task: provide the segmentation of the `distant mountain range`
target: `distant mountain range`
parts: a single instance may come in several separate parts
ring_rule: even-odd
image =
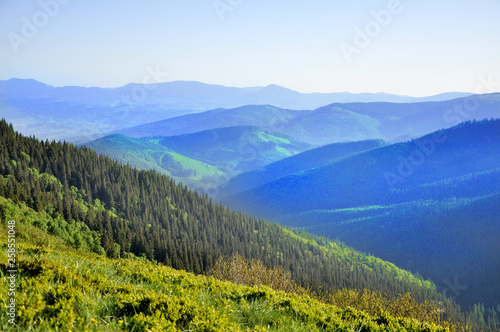
[[[2,99],[33,100],[41,99],[62,102],[114,107],[125,104],[142,105],[168,105],[174,109],[178,109],[202,111],[217,108],[233,108],[245,105],[266,104],[295,110],[312,109],[333,103],[362,102],[391,102],[400,103],[448,100],[471,95],[471,93],[451,92],[425,97],[414,97],[383,93],[350,93],[346,92],[328,93],[302,93],[273,84],[263,87],[236,88],[191,81],[177,81],[147,85],[132,83],[117,88],[81,87],[77,86],[55,87],[30,79],[14,79],[0,80],[0,93]]]
[[[267,105],[249,105],[233,109],[217,109],[195,114],[186,115],[121,130],[117,132],[133,137],[142,137],[156,135],[171,136],[230,126],[251,125],[290,136],[300,141],[319,146],[332,143],[373,139],[381,139],[388,142],[402,141],[421,136],[436,130],[450,127],[466,120],[492,118],[498,117],[500,108],[500,93],[495,93],[438,102],[404,103],[359,103],[333,104],[310,111],[295,111]]]
[[[357,94],[347,93],[301,93],[274,85],[263,87],[237,88],[206,84],[198,82],[179,81],[146,85],[131,83],[119,88],[89,88],[73,86],[63,87],[53,87],[31,79],[12,79],[0,81],[0,116],[8,119],[23,133],[37,136],[43,139],[63,139],[75,142],[83,142],[98,138],[117,130],[187,114],[200,112],[218,108],[234,108],[246,105],[271,105],[292,110],[309,110],[333,103],[358,102],[402,102],[407,103],[427,101],[440,101],[469,96],[469,93],[448,93],[422,98],[386,94],[380,93],[376,94],[366,93]]]

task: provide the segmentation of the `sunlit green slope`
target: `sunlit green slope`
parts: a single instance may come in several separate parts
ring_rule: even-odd
[[[447,331],[441,327],[409,318],[395,317],[383,311],[373,316],[352,308],[342,308],[326,304],[306,296],[275,291],[265,286],[248,287],[217,280],[212,277],[201,276],[135,259],[110,259],[67,245],[64,241],[28,224],[37,213],[29,208],[16,206],[7,212],[6,217],[20,218],[15,225],[17,253],[15,302],[16,308],[15,326],[9,322],[9,316],[0,315],[0,328],[4,331],[161,331],[370,331]],[[8,299],[7,260],[6,256],[8,223],[4,219],[0,228],[0,258],[2,281],[0,292],[2,299]]]

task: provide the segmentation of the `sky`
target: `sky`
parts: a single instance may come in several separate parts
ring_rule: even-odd
[[[140,1],[120,0],[0,0],[0,80],[12,78],[32,78],[53,86],[77,85],[82,86],[117,87],[130,83],[152,83],[185,80],[239,87],[278,85],[302,92],[382,92],[415,96],[426,96],[451,91],[487,93],[500,91],[500,0],[370,0],[144,0]]]

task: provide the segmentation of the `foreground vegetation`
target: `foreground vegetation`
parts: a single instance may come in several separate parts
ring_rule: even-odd
[[[199,276],[137,259],[110,259],[67,246],[63,241],[47,234],[37,228],[17,223],[18,252],[17,256],[18,280],[16,297],[17,319],[16,327],[10,324],[6,315],[0,317],[1,330],[38,331],[56,330],[65,331],[107,331],[122,330],[145,331],[153,330],[186,331],[389,331],[445,331],[448,330],[433,323],[421,322],[414,318],[396,317],[383,310],[374,315],[349,307],[342,308],[321,302],[309,296],[276,291],[264,285],[249,287],[218,280],[213,277]],[[7,288],[6,273],[7,223],[3,221],[1,229],[1,241],[2,286],[0,292],[3,299],[7,299]]]

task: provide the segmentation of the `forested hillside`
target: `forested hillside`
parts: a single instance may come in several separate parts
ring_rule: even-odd
[[[499,305],[500,291],[498,280],[500,273],[500,263],[498,235],[500,234],[500,223],[498,217],[500,213],[500,193],[477,198],[454,198],[441,201],[425,200],[380,206],[371,206],[355,209],[319,210],[301,214],[281,217],[280,223],[299,228],[311,233],[340,240],[359,250],[370,253],[431,280],[466,308],[478,303],[484,303],[488,308]]]
[[[414,140],[382,147],[361,153],[332,163],[322,167],[287,176],[231,197],[228,201],[232,206],[264,216],[297,213],[321,209],[335,209],[361,207],[367,205],[401,203],[401,197],[413,195],[409,200],[431,198],[432,191],[428,190],[432,187],[448,197],[461,194],[456,189],[447,193],[443,188],[453,187],[454,179],[470,176],[476,173],[487,172],[498,168],[500,157],[500,120],[484,120],[477,122],[467,122],[445,130],[441,130]],[[481,195],[499,189],[495,184],[477,182],[478,191],[474,195]]]
[[[220,197],[226,196],[254,188],[288,175],[327,165],[337,161],[368,150],[380,147],[386,144],[380,140],[368,140],[364,141],[331,144],[312,149],[267,165],[263,168],[243,173],[232,178],[221,186]]]
[[[150,170],[156,170],[159,174],[164,174],[192,188],[211,188],[216,186],[227,178],[227,175],[215,166],[207,164],[201,161],[190,158],[160,144],[161,137],[137,138],[133,138],[119,134],[113,134],[84,144],[100,154],[104,154],[112,159],[139,169]]]
[[[267,267],[281,266],[291,271],[293,277],[299,284],[317,289],[342,288],[365,288],[384,291],[392,295],[410,292],[419,300],[439,298],[434,285],[415,277],[393,265],[371,256],[362,255],[339,243],[292,232],[278,225],[231,211],[219,204],[215,204],[207,197],[177,184],[172,180],[153,171],[139,171],[97,154],[88,148],[77,148],[66,143],[44,142],[18,134],[3,120],[0,125],[1,140],[0,179],[0,195],[19,203],[25,202],[36,211],[47,215],[45,227],[56,232],[57,228],[51,227],[49,220],[62,218],[68,222],[83,223],[101,235],[101,245],[108,257],[123,257],[128,252],[180,269],[201,273],[208,271],[220,256],[239,252],[246,258],[260,259]]]
[[[13,219],[28,227],[37,227],[20,239],[34,239],[38,248],[29,247],[23,272],[36,277],[41,271],[30,257],[46,257],[45,272],[35,279],[25,294],[52,294],[51,288],[42,291],[41,284],[65,288],[74,286],[59,283],[65,275],[56,271],[76,268],[62,265],[61,261],[76,262],[64,252],[43,256],[46,237],[34,234],[46,232],[64,240],[67,245],[111,258],[139,256],[150,261],[197,273],[209,273],[219,259],[239,252],[244,259],[258,259],[268,268],[283,268],[300,285],[308,288],[323,299],[367,308],[372,293],[360,292],[337,292],[341,289],[371,289],[379,304],[386,303],[376,292],[388,293],[389,303],[414,305],[406,296],[396,301],[396,296],[409,292],[419,301],[431,301],[443,320],[450,320],[492,331],[498,324],[495,311],[486,311],[480,306],[475,307],[474,312],[465,314],[449,299],[439,294],[433,284],[372,256],[363,255],[338,242],[333,242],[303,233],[290,231],[280,226],[233,212],[204,196],[179,185],[167,177],[152,171],[139,171],[99,155],[87,148],[77,148],[69,144],[43,141],[25,137],[15,132],[5,121],[0,121],[0,216],[3,222]],[[166,318],[170,323],[157,318],[159,308],[143,311],[141,303],[156,301],[156,293],[144,293],[140,299],[123,299],[128,311],[118,311],[119,321],[103,314],[123,307],[110,306],[106,294],[111,288],[126,295],[147,284],[157,290],[162,280],[134,279],[133,284],[124,286],[129,292],[112,281],[111,285],[104,279],[121,274],[110,270],[110,263],[106,263],[100,268],[96,266],[92,273],[106,276],[92,282],[85,271],[75,275],[84,285],[106,289],[105,295],[96,295],[96,302],[89,303],[82,320],[77,322],[91,326],[97,323],[110,324],[112,330],[119,324],[139,324],[140,330],[160,324],[189,324],[193,322],[214,321],[215,317],[192,320],[206,309],[191,307],[181,315],[189,315],[190,319],[177,321],[179,316]],[[53,312],[67,313],[72,317],[80,316],[77,304],[82,294],[75,289],[67,299],[65,310],[54,311],[48,307],[39,312],[31,311],[24,324],[31,324],[36,317],[41,317],[40,326],[58,326],[66,323],[58,318],[47,320]],[[281,311],[269,317],[269,322],[287,314]],[[307,321],[317,319],[317,312],[310,312]],[[407,317],[409,308],[399,312],[398,317]],[[217,307],[217,317],[224,314],[226,308]],[[252,316],[247,322],[254,324],[261,321]],[[40,301],[40,309],[55,304],[49,301],[45,305]],[[76,266],[89,266],[85,258]],[[260,294],[266,298],[275,296],[266,292]],[[361,319],[363,324],[370,324],[367,317]],[[32,301],[22,295],[23,301]],[[237,307],[240,311],[248,308]]]

